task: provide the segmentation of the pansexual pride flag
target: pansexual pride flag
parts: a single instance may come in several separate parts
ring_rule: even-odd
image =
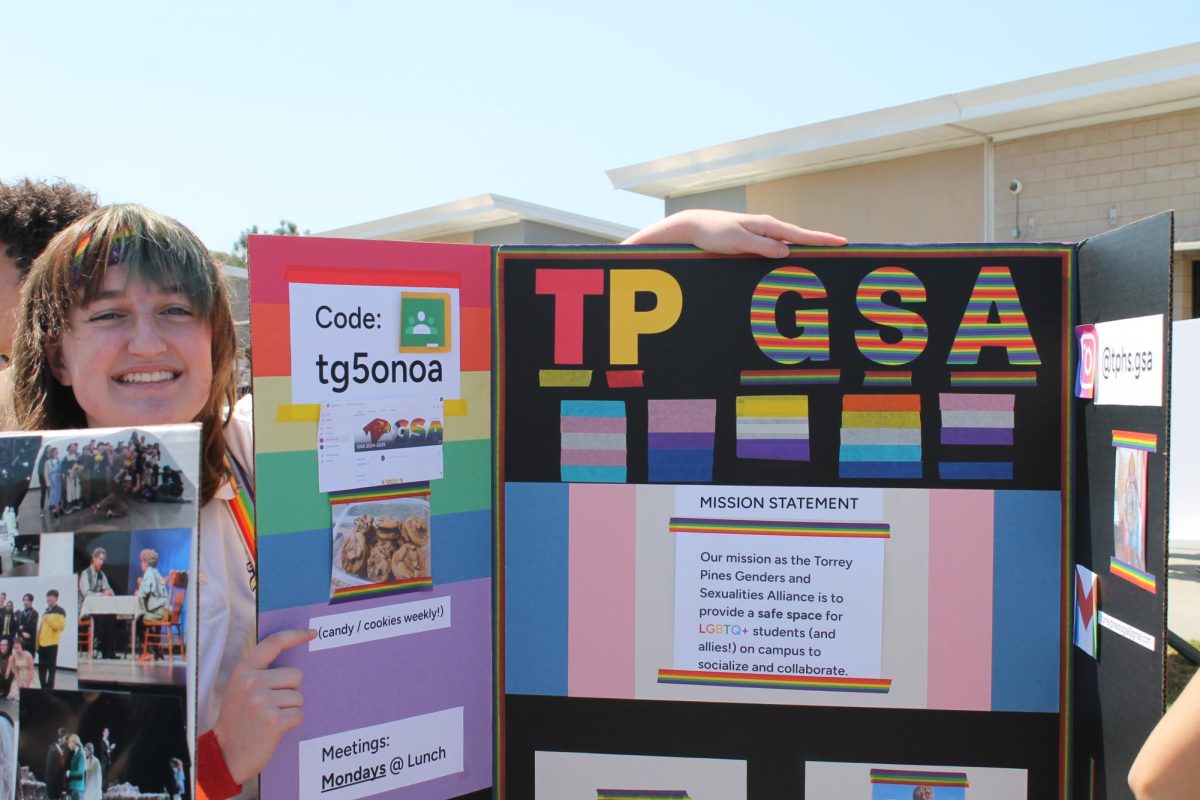
[[[941,393],[939,397],[942,423],[940,437],[946,459],[939,462],[939,476],[944,479],[987,480],[1011,480],[1013,475],[1012,451],[1014,432],[1015,394],[1002,394]]]
[[[561,481],[568,482],[625,483],[627,474],[626,414],[625,401],[565,400],[561,404],[560,418],[561,436]]]
[[[843,397],[839,474],[841,478],[922,478],[920,395],[866,394],[855,395],[849,394]]]
[[[810,461],[808,407],[808,396],[771,395],[767,396],[739,396],[736,400],[736,453],[738,458],[796,461]]]
[[[696,482],[710,482],[712,478],[716,407],[715,399],[653,399],[648,401],[648,478],[650,482],[669,483]]]

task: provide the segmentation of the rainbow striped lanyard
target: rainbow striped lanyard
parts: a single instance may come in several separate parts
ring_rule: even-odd
[[[235,496],[227,502],[229,508],[238,528],[251,565],[257,566],[256,535],[253,484],[236,458],[226,457],[226,464],[231,474],[230,482]]]

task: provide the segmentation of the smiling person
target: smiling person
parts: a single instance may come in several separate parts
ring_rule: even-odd
[[[255,779],[283,735],[302,721],[299,669],[270,667],[282,650],[309,641],[309,631],[282,631],[255,643],[254,565],[247,544],[254,532],[240,527],[229,503],[236,497],[231,482],[236,468],[249,485],[252,466],[251,411],[248,401],[234,408],[235,333],[225,281],[200,239],[178,222],[138,206],[120,205],[97,210],[63,231],[36,261],[26,280],[19,313],[12,373],[14,410],[21,429],[136,426],[197,421],[202,422],[199,586],[198,715],[197,779],[210,798],[256,794]]]
[[[91,213],[58,235],[32,267],[23,290],[14,350],[13,404],[20,429],[137,426],[158,423],[202,422],[198,658],[199,731],[196,780],[209,800],[256,792],[255,779],[272,755],[282,736],[302,722],[301,672],[271,666],[282,651],[311,641],[313,631],[283,630],[255,643],[256,565],[245,542],[252,541],[253,531],[241,529],[229,503],[235,499],[234,477],[252,491],[251,397],[234,406],[236,341],[225,280],[200,240],[180,223],[139,206],[118,205]],[[782,243],[844,245],[843,238],[794,227],[769,217],[705,211],[676,214],[631,237],[628,244],[692,243],[719,253],[753,252],[778,257],[788,253]]]

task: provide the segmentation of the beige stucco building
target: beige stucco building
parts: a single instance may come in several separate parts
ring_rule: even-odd
[[[770,214],[813,228],[835,231],[862,242],[1028,241],[1075,241],[1163,210],[1175,209],[1174,311],[1177,318],[1200,316],[1194,261],[1200,260],[1200,44],[1193,44],[821,122],[610,170],[613,186],[664,199],[666,213],[698,206]]]

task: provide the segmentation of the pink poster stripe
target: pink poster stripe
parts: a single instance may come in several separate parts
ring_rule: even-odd
[[[993,491],[939,490],[930,490],[929,550],[928,705],[930,709],[988,711],[991,705],[992,657],[994,496]]]
[[[635,658],[636,485],[572,484],[569,495],[568,612],[568,694],[572,697],[633,698]]]
[[[946,393],[941,393],[939,397],[940,409],[946,411],[1013,411],[1015,406],[1015,395],[1011,394]]]
[[[588,449],[584,450],[562,449],[561,454],[561,466],[613,466],[626,467],[626,450],[598,450]]]
[[[583,417],[561,416],[561,433],[626,433],[626,417]]]

